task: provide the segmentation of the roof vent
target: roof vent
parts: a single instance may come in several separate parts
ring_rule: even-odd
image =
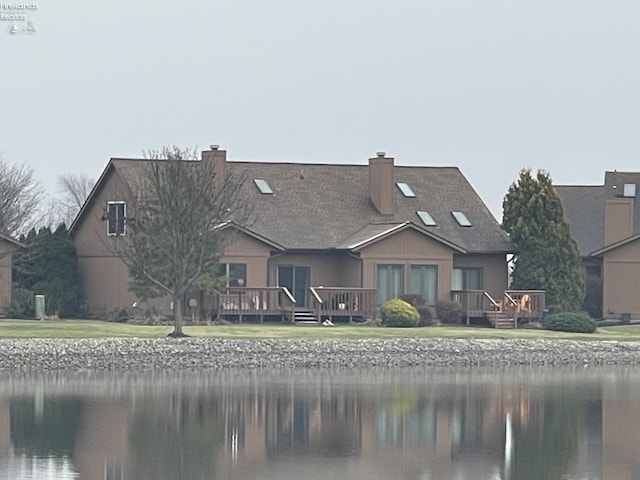
[[[209,146],[212,151],[215,151],[219,149],[221,147],[218,145],[213,144]]]
[[[636,184],[624,184],[623,191],[623,196],[626,197],[635,198],[636,196]]]
[[[386,156],[386,152],[382,151],[380,151],[376,153],[377,157],[381,157],[382,158]]]

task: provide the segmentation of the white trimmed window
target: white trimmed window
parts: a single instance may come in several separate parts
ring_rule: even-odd
[[[107,233],[111,236],[120,236],[125,234],[126,205],[124,201],[109,201],[107,205]]]

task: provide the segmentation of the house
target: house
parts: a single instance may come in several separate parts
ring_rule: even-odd
[[[486,206],[457,167],[396,166],[394,159],[381,152],[364,164],[321,164],[227,161],[226,152],[213,145],[211,150],[202,152],[202,162],[213,162],[217,181],[223,181],[230,172],[242,173],[246,177],[242,197],[252,205],[253,221],[247,226],[226,225],[237,233],[221,259],[221,267],[228,280],[228,295],[217,298],[217,313],[241,315],[250,310],[266,315],[277,313],[288,301],[292,311],[324,309],[328,315],[356,315],[356,311],[370,311],[385,300],[407,293],[421,294],[428,304],[452,299],[452,292],[474,290],[501,299],[508,280],[506,255],[514,250],[512,245]],[[110,243],[127,234],[127,220],[135,215],[135,193],[147,162],[159,160],[123,159],[111,158],[70,229],[77,251],[81,294],[89,315],[99,315],[110,309],[131,305],[137,300],[128,289],[129,278],[127,268],[114,252]]]
[[[637,200],[637,186],[640,182],[640,173],[610,171],[605,173],[604,185],[592,186],[556,186],[566,216],[570,224],[573,237],[576,241],[586,269],[588,285],[596,285],[595,291],[587,293],[597,301],[601,301],[602,317],[623,319],[640,318],[640,296],[637,289],[640,284],[640,214],[640,206]]]
[[[3,310],[11,304],[12,280],[12,257],[14,249],[24,247],[21,243],[9,236],[0,233],[0,309]]]

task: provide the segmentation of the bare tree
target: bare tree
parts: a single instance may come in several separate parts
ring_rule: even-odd
[[[173,146],[147,153],[153,161],[149,162],[134,207],[128,211],[125,219],[128,235],[116,238],[118,252],[129,268],[132,290],[143,299],[169,294],[173,301],[175,326],[170,336],[177,337],[185,336],[182,330],[184,296],[196,283],[208,278],[215,279],[219,259],[226,244],[228,229],[221,228],[231,222],[245,224],[249,214],[245,203],[239,198],[244,176],[228,173],[224,182],[216,182],[213,165],[206,161],[198,161],[194,150],[183,150]]]
[[[68,226],[73,220],[84,204],[90,193],[95,182],[91,177],[85,174],[78,173],[62,174],[57,178],[58,196],[56,199],[56,204],[59,216]]]
[[[10,165],[0,156],[0,232],[13,236],[26,232],[41,222],[43,216],[41,208],[44,196],[44,189],[34,176],[33,170],[25,164],[19,165]]]

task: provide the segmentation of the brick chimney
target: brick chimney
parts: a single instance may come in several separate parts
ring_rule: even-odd
[[[201,151],[201,157],[203,162],[207,163],[209,168],[212,168],[215,176],[214,179],[216,189],[220,189],[224,184],[226,178],[227,172],[226,150],[221,150],[219,145],[211,145],[209,150]]]
[[[378,152],[376,157],[369,159],[369,196],[372,202],[380,214],[386,215],[390,215],[394,213],[394,159],[391,157],[387,157],[385,152]]]

